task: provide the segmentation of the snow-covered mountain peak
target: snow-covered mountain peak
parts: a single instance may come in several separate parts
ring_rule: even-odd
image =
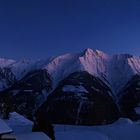
[[[96,55],[100,57],[101,57],[106,60],[110,59],[110,56],[107,54],[99,50],[96,50]]]
[[[0,68],[3,68],[8,66],[16,62],[15,60],[9,59],[0,58]]]
[[[79,57],[79,61],[84,71],[86,71],[95,76],[99,76],[99,77],[104,73],[106,73],[107,65],[107,61],[109,60],[109,56],[103,52],[98,50],[94,50],[87,48],[84,52],[84,54],[83,55]]]
[[[94,53],[93,49],[89,48],[88,48],[84,50],[84,54],[87,55],[93,55]]]
[[[140,58],[137,57],[130,54],[116,54],[118,55],[113,55],[110,60],[109,62],[108,71],[109,75],[108,76],[108,80],[111,84],[111,86],[117,94],[120,90],[131,78],[133,76],[136,74],[140,74]]]
[[[76,61],[75,58],[78,56],[70,54],[69,54],[66,54],[56,57],[53,59],[45,66],[44,67],[43,69],[46,69],[51,76],[54,82],[54,86],[55,85],[66,76],[72,72],[72,68]]]
[[[58,84],[62,79],[66,77],[70,74],[74,72],[81,71],[86,71],[91,74],[95,76],[100,77],[105,73],[106,73],[107,69],[107,61],[109,57],[108,55],[98,50],[94,50],[87,48],[84,52],[76,54],[66,54],[56,57],[53,59],[44,67],[52,77],[52,78],[54,82],[54,86]]]
[[[34,70],[34,68],[35,62],[27,60],[20,60],[22,61],[18,61],[8,66],[9,69],[11,69],[11,71],[15,76],[17,80],[21,79],[23,77],[29,72],[33,70]]]
[[[126,71],[126,75],[127,74],[131,72],[133,74],[140,74],[140,58],[136,56],[129,54],[117,54],[119,55],[114,55],[111,60],[112,64],[113,62],[116,68],[117,67],[119,66],[120,71],[125,71],[123,70],[125,69],[121,70],[123,67],[127,67]]]
[[[109,56],[105,53],[99,50],[95,50],[88,48],[84,50],[83,56],[88,57],[100,57],[107,60],[108,58],[109,60]]]

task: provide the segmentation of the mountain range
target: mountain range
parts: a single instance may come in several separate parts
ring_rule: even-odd
[[[0,59],[0,102],[7,102],[15,105],[18,112],[30,118],[36,117],[37,120],[49,120],[53,123],[80,124],[88,125],[110,123],[116,120],[121,116],[128,117],[133,120],[140,120],[140,115],[137,110],[140,105],[140,58],[129,54],[119,54],[110,56],[105,53],[101,51],[88,48],[82,52],[75,54],[65,54],[60,56],[47,58],[46,60],[30,61],[26,60],[18,61],[6,59]]]

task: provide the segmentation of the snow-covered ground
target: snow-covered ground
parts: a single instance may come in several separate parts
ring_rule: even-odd
[[[55,132],[56,140],[78,140],[76,139],[83,140],[140,140],[140,123],[132,122],[131,120],[123,118],[120,119],[114,123],[109,125],[99,126],[80,126],[62,125],[54,125],[55,127]]]
[[[16,136],[17,138],[17,140],[51,140],[47,135],[41,132],[33,132],[31,133],[25,134],[21,134]]]
[[[84,133],[79,131],[73,131],[69,132],[65,131],[67,132],[58,132],[60,133],[56,136],[56,140],[108,140],[110,139],[106,136],[100,133],[96,132],[85,131]]]
[[[12,133],[11,134],[13,135],[3,135],[3,137],[12,137],[12,136],[16,137],[17,140],[50,140],[50,139],[47,135],[42,132],[32,132],[33,124],[33,122],[27,119],[23,116],[15,112],[11,112],[13,113],[10,113],[10,118],[8,120],[4,120],[0,119],[0,134]]]
[[[10,113],[10,118],[7,120],[5,120],[6,124],[11,128],[12,128],[13,132],[16,134],[28,133],[32,132],[33,124],[33,122],[27,119],[23,116],[15,112],[11,112],[13,113]]]

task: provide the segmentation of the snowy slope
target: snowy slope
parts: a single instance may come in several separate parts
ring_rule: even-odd
[[[62,80],[62,79],[66,77],[70,74],[74,72],[81,71],[86,71],[91,74],[97,76],[102,77],[102,75],[106,74],[107,70],[107,61],[109,56],[102,52],[97,50],[96,51],[92,51],[94,50],[87,48],[84,52],[77,54],[71,55],[73,54],[67,54],[60,56],[59,56],[54,59],[45,67],[53,78],[54,82],[55,81],[54,85],[58,84],[58,82]]]
[[[17,134],[28,133],[32,132],[33,124],[33,122],[27,119],[21,115],[15,112],[11,112],[13,113],[10,113],[10,119],[6,120],[5,121],[7,125],[11,128],[12,128],[12,129],[16,135]]]
[[[16,62],[15,60],[9,59],[0,58],[0,68],[3,68],[8,66]]]
[[[35,62],[30,61],[26,60],[21,60],[23,61],[19,61],[9,66],[8,68],[10,68],[12,72],[15,76],[17,80],[21,79],[23,77],[29,72],[33,70],[34,70],[34,68]]]
[[[10,59],[8,59],[0,58],[0,91],[1,91],[6,88],[6,87],[12,83],[13,80],[14,82],[14,78],[12,74],[10,72],[9,74],[9,69],[7,69],[7,67],[15,63],[17,61]]]
[[[120,55],[115,55],[111,57],[108,67],[108,73],[109,73],[108,77],[108,81],[110,82],[112,88],[112,90],[113,88],[116,93],[119,92],[119,91],[128,81],[134,73],[132,69],[133,67],[134,66],[130,66],[128,62],[129,57],[127,56],[129,55],[122,54]]]
[[[83,140],[87,139],[88,140],[124,140],[139,140],[140,138],[140,132],[139,134],[140,125],[137,123],[135,123],[130,120],[125,118],[122,118],[120,119],[114,123],[109,125],[95,126],[81,126],[63,125],[53,125],[55,126],[55,130],[56,140],[66,140],[64,139],[71,140],[76,140],[78,139]]]
[[[57,85],[59,81],[60,81],[66,77],[70,74],[77,71],[86,71],[94,76],[98,77],[111,87],[114,92],[114,93],[118,93],[121,89],[130,79],[133,75],[138,74],[140,73],[140,58],[127,54],[120,54],[112,56],[108,56],[108,55],[98,50],[94,50],[87,48],[89,49],[87,49],[81,53],[73,55],[71,54],[67,54],[57,57],[54,59],[45,67],[53,78],[54,84],[55,85]]]
[[[138,74],[140,73],[140,58],[127,54],[120,54],[112,56],[110,56],[101,51],[97,50],[93,50],[88,48],[89,49],[87,49],[81,53],[77,54],[67,54],[60,56],[57,57],[50,62],[45,67],[53,78],[54,83],[55,87],[59,82],[70,74],[77,71],[86,71],[94,76],[98,77],[104,81],[107,84],[111,86],[114,92],[114,93],[118,93],[121,89],[130,79],[133,75]]]
[[[15,76],[17,80],[20,80],[22,78],[28,73],[32,71],[34,71],[40,69],[41,69],[45,66],[50,62],[51,62],[52,58],[48,57],[50,58],[48,58],[44,60],[39,60],[35,61],[31,60],[26,60],[26,59],[19,61],[14,61],[14,63],[12,63],[9,65],[7,65],[7,66]],[[0,63],[1,65],[1,61]]]

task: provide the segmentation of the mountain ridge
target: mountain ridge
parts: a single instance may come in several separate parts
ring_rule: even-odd
[[[22,78],[29,72],[40,69],[46,69],[51,76],[52,76],[53,84],[53,88],[57,88],[56,87],[61,80],[65,78],[70,74],[77,71],[86,71],[94,76],[101,78],[103,80],[108,81],[111,87],[114,92],[119,92],[122,87],[123,86],[124,86],[133,75],[138,74],[140,73],[140,58],[132,55],[130,54],[118,54],[111,56],[110,56],[103,52],[98,50],[95,50],[88,48],[83,51],[79,53],[73,54],[66,54],[58,56],[53,58],[49,58],[45,60],[35,61],[30,61],[26,60],[18,61],[6,59],[0,59],[0,67],[2,70],[6,68],[6,69],[10,69],[13,74],[18,81]]]

